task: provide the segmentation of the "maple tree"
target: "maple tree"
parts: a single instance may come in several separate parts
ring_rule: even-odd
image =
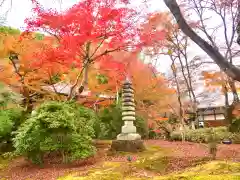
[[[22,94],[23,98],[23,105],[29,112],[31,109],[34,101],[38,100],[40,95],[47,94],[47,92],[43,90],[43,86],[49,84],[47,83],[51,78],[54,73],[54,68],[60,71],[60,67],[56,64],[50,68],[46,66],[38,67],[37,68],[32,66],[31,62],[34,61],[36,51],[37,52],[41,52],[42,50],[51,46],[53,39],[46,37],[42,37],[39,39],[40,34],[34,33],[21,33],[17,31],[11,31],[16,33],[9,33],[6,31],[2,31],[1,36],[1,41],[2,45],[0,50],[1,60],[2,69],[0,79],[3,82],[14,90]]]
[[[224,95],[225,99],[225,119],[227,124],[230,124],[234,116],[238,116],[240,114],[236,113],[236,111],[239,107],[239,103],[233,101],[235,99],[239,97],[234,97],[234,93],[233,95],[233,99],[232,106],[231,103],[229,100],[229,92],[232,92],[232,86],[231,88],[232,83],[229,83],[229,78],[224,72],[220,71],[210,72],[205,71],[202,73],[204,78],[205,83],[205,87],[206,85],[210,91],[215,91],[219,88]],[[239,88],[239,84],[237,81],[236,86],[236,88]]]
[[[188,40],[186,36],[182,35],[178,28],[174,23],[169,13],[165,13],[159,12],[160,13],[155,13],[150,16],[148,20],[143,27],[147,31],[150,29],[163,29],[166,38],[161,41],[157,41],[155,38],[151,39],[144,50],[145,54],[153,58],[161,60],[161,55],[166,55],[170,57],[173,77],[172,80],[169,79],[168,83],[172,85],[175,89],[176,96],[171,98],[175,99],[174,103],[179,105],[178,106],[174,105],[169,102],[168,106],[179,118],[181,122],[184,126],[186,122],[185,105],[183,101],[183,95],[185,98],[185,91],[180,87],[183,83],[185,87],[187,87],[188,94],[192,103],[192,107],[196,102],[196,97],[193,88],[192,74],[190,74],[189,64],[188,60],[187,51]],[[180,83],[180,77],[181,73],[184,79],[182,83]],[[180,71],[178,71],[177,66],[177,62],[180,62]],[[193,108],[196,113],[196,108]],[[193,124],[192,127],[196,127]]]
[[[174,95],[175,90],[169,87],[169,83],[162,74],[158,74],[158,72],[150,62],[150,64],[146,64],[142,61],[137,58],[132,58],[128,65],[128,69],[131,75],[130,79],[132,81],[135,92],[136,112],[147,119],[148,119],[148,124],[151,125],[156,123],[156,121],[163,121],[167,118],[160,118],[164,114],[172,111],[169,108],[169,104],[173,105],[176,99]]]
[[[157,74],[157,70],[150,64],[146,64],[138,58],[138,53],[132,53],[128,52],[122,53],[114,53],[112,54],[114,58],[119,59],[116,57],[121,56],[121,62],[124,63],[117,66],[114,61],[110,64],[108,66],[104,66],[104,63],[100,63],[96,68],[96,69],[91,71],[89,81],[89,86],[93,93],[104,94],[106,91],[106,94],[114,96],[119,93],[120,93],[123,80],[124,80],[126,75],[124,69],[127,69],[127,73],[133,84],[135,91],[135,97],[136,105],[138,113],[142,111],[142,114],[150,114],[150,112],[165,112],[169,110],[166,100],[167,99],[170,104],[172,95],[174,93],[173,89],[168,87],[168,81],[164,79],[162,75]],[[99,84],[99,79],[95,76],[99,75],[107,81]],[[155,118],[160,117],[157,115]],[[144,78],[142,75],[144,72]]]
[[[34,10],[36,16],[26,19],[27,26],[28,31],[43,31],[48,33],[55,37],[58,41],[55,47],[50,48],[39,55],[40,62],[39,60],[34,64],[39,66],[44,63],[58,62],[65,66],[79,69],[79,72],[71,88],[71,92],[69,94],[69,99],[71,99],[77,86],[80,94],[84,89],[88,89],[88,70],[91,65],[97,62],[103,62],[104,66],[108,66],[108,62],[113,61],[112,53],[119,51],[137,51],[144,41],[147,41],[147,37],[142,36],[141,41],[139,40],[140,32],[136,22],[140,15],[137,11],[129,8],[125,5],[128,1],[104,0],[83,0],[65,11],[60,13],[52,9],[48,10],[44,10],[37,1],[32,1],[35,7]],[[122,7],[118,6],[122,3]],[[79,86],[80,79],[82,80]],[[164,38],[162,36],[158,38]],[[119,61],[120,59],[114,59]]]
[[[185,111],[189,111],[190,110],[193,115],[193,120],[189,123],[191,123],[191,128],[195,130],[195,123],[197,111],[197,97],[195,92],[194,79],[196,82],[196,78],[192,75],[195,71],[196,70],[192,67],[190,65],[193,60],[190,60],[188,53],[189,41],[188,37],[182,34],[181,33],[178,29],[174,29],[171,34],[169,34],[168,42],[166,46],[168,50],[167,54],[170,58],[172,62],[172,66],[171,66],[173,74],[173,81],[177,88],[177,93],[179,97],[177,98],[184,98],[186,97],[185,92],[186,92],[189,99],[188,103],[190,108],[186,107],[184,107]],[[180,102],[180,100],[179,99],[180,110],[184,106],[184,102]],[[182,88],[181,86],[183,83],[184,87]],[[183,112],[179,113],[183,115]]]
[[[222,88],[220,89],[224,92],[226,92],[230,91],[230,89],[229,85],[226,80],[227,76],[222,72],[218,71],[214,72],[209,72],[205,71],[202,73],[205,81],[205,85],[209,87],[209,89],[213,91],[217,89],[215,88]]]

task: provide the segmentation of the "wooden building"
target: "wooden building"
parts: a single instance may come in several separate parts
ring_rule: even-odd
[[[222,92],[206,92],[207,96],[202,96],[202,98],[199,98],[197,108],[197,116],[196,121],[195,123],[197,127],[202,127],[200,126],[209,127],[213,127],[222,126],[226,125],[224,113],[225,105],[225,98]],[[233,97],[232,93],[228,93],[229,103],[230,105],[233,101]],[[188,112],[186,113],[190,114],[192,113]]]
[[[115,101],[116,97],[114,96],[109,95],[105,94],[97,94],[92,92],[88,90],[84,90],[82,93],[76,96],[76,99],[79,104],[81,104],[90,108],[92,108],[97,111],[103,106],[107,106],[111,104]],[[71,86],[72,85],[62,82],[60,82],[53,85],[43,87],[43,89],[53,92],[56,92],[62,95],[68,96],[70,92]]]
[[[198,107],[197,113],[197,117],[196,119],[198,126],[211,127],[223,126],[226,125],[225,122],[224,111],[224,107],[222,106],[214,106],[216,107],[211,106],[213,107],[199,108]]]

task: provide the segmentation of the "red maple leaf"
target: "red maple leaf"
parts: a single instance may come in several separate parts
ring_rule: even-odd
[[[110,58],[112,52],[117,51],[125,50],[130,47],[135,50],[140,50],[142,44],[144,44],[138,40],[144,40],[144,38],[140,38],[140,32],[135,21],[139,15],[135,10],[124,6],[124,4],[128,3],[128,0],[116,1],[118,0],[85,0],[81,1],[65,11],[60,13],[53,9],[49,9],[45,10],[36,0],[33,0],[34,7],[33,10],[35,14],[34,16],[25,20],[27,24],[27,31],[44,31],[57,38],[58,40],[57,46],[48,49],[38,54],[40,63],[35,63],[35,65],[42,65],[45,63],[57,62],[70,67],[74,63],[75,67],[82,67],[84,60],[88,59],[91,64],[104,58],[105,66],[109,68],[116,68],[116,65],[119,66],[120,71],[123,71],[123,67],[118,63],[109,63],[115,59]],[[117,6],[122,2],[123,6]]]

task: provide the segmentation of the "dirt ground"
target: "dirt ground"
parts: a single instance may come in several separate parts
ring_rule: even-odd
[[[106,155],[106,147],[98,150],[96,157],[70,165],[61,165],[57,163],[50,164],[46,162],[46,164],[42,168],[38,166],[34,165],[27,161],[23,158],[19,158],[15,159],[10,163],[8,167],[0,172],[0,178],[10,180],[25,180],[29,179],[34,180],[55,180],[59,177],[67,174],[73,172],[82,171],[98,166],[101,162],[106,161],[124,161],[126,157],[124,156],[120,157],[118,156],[114,156],[110,157]],[[171,159],[171,165],[168,169],[172,172],[180,170],[185,168],[191,165],[196,159],[205,158],[209,157],[207,145],[205,144],[199,144],[187,142],[171,142],[159,140],[149,140],[145,142],[146,146],[159,146],[164,149],[171,149],[170,157]],[[222,145],[222,144],[218,146],[217,159],[220,160],[229,160],[233,161],[240,162],[240,145]]]

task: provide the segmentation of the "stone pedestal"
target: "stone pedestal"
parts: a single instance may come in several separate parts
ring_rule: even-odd
[[[145,150],[145,148],[143,140],[113,140],[112,142],[111,149],[109,150],[113,151],[117,151],[130,152],[140,152]]]
[[[124,124],[121,129],[121,134],[117,135],[117,139],[112,142],[111,150],[133,152],[141,151],[145,149],[143,142],[141,139],[141,137],[137,132],[136,126],[134,124],[135,119],[136,121],[135,114],[134,91],[131,83],[128,79],[124,82],[123,87],[123,92],[122,113],[122,119],[124,122]]]

